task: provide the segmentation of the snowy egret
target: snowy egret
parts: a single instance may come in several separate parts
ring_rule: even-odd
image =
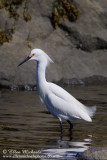
[[[96,106],[90,107],[88,107],[84,105],[81,103],[70,94],[62,88],[59,86],[53,83],[47,82],[46,79],[45,74],[46,68],[48,65],[48,64],[53,62],[51,58],[43,51],[40,49],[33,49],[26,59],[19,64],[18,66],[22,65],[25,62],[29,60],[33,60],[37,61],[37,66],[36,77],[37,87],[40,98],[42,102],[51,113],[53,115],[58,118],[60,123],[61,131],[63,130],[62,121],[62,119],[65,119],[69,124],[71,130],[73,127],[73,125],[70,120],[72,118],[82,119],[86,121],[91,122],[92,120],[91,118],[94,114],[96,110]]]

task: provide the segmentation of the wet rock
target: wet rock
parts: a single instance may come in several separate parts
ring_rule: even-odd
[[[100,85],[107,84],[107,77],[95,75],[94,76],[81,78],[81,79],[76,78],[68,79],[62,79],[58,82],[61,83],[65,84],[80,85]]]
[[[97,147],[95,148],[90,148],[90,149],[85,151],[82,155],[77,155],[77,159],[80,160],[106,160],[107,158],[107,147]]]
[[[99,81],[106,82],[107,72],[107,23],[106,19],[107,15],[107,11],[105,6],[107,6],[107,1],[105,0],[100,1],[94,0],[96,1],[75,0],[77,6],[81,11],[80,15],[76,22],[65,21],[61,26],[54,29],[50,20],[51,16],[53,1],[36,1],[32,0],[26,4],[32,20],[26,22],[23,17],[23,13],[25,4],[24,2],[18,7],[17,12],[19,14],[19,18],[16,20],[12,17],[10,18],[9,14],[6,10],[2,9],[0,11],[0,27],[3,31],[6,26],[7,30],[14,27],[14,32],[12,35],[12,39],[8,44],[7,42],[0,46],[0,86],[10,86],[14,85],[23,86],[23,88],[27,88],[29,90],[28,84],[32,86],[32,85],[36,85],[35,75],[36,67],[35,62],[28,62],[19,68],[17,66],[29,53],[31,49],[36,48],[41,48],[54,60],[55,64],[50,65],[47,72],[47,80],[52,81],[59,81],[63,79],[67,83],[74,84],[87,84],[92,82],[96,83]],[[96,80],[95,81],[89,78],[96,76]],[[106,77],[102,79],[98,77]]]

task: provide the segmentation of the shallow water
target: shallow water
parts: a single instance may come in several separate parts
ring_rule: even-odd
[[[64,131],[62,135],[60,133],[59,121],[55,118],[43,107],[41,103],[38,95],[36,91],[29,92],[23,91],[17,91],[1,90],[0,95],[0,151],[0,155],[8,158],[8,156],[16,158],[20,158],[26,157],[25,158],[49,159],[53,158],[54,159],[71,159],[76,160],[76,154],[84,151],[90,147],[95,146],[107,146],[107,86],[85,86],[78,87],[62,86],[67,90],[74,96],[78,99],[83,103],[88,106],[97,105],[97,111],[93,119],[92,124],[87,122],[78,120],[72,120],[74,127],[72,133],[69,132],[69,125],[63,120]]]

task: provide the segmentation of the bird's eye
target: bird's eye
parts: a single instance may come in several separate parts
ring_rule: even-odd
[[[35,54],[32,54],[33,57]]]

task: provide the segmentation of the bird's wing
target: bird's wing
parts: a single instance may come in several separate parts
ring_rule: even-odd
[[[52,92],[57,96],[63,99],[68,102],[72,102],[73,103],[74,101],[74,104],[76,100],[77,101],[74,97],[61,87],[53,83],[49,83],[49,88],[51,91]]]
[[[65,90],[59,86],[53,83],[49,83],[49,88],[52,93],[58,97],[69,103],[74,107],[72,108],[77,107],[77,109],[80,109],[91,117],[92,117],[96,110],[96,106],[91,107],[87,107],[81,103],[70,94]]]
[[[73,103],[67,101],[61,97],[57,96],[57,95],[50,91],[47,95],[46,98],[48,109],[54,114],[55,114],[60,117],[60,116],[64,116],[69,118],[68,119],[71,117],[82,119],[83,119],[87,121],[91,121],[91,119],[88,114],[77,105]],[[66,117],[65,119],[67,119]]]
[[[65,90],[61,87],[53,83],[50,83],[49,87],[52,93],[54,94],[58,97],[59,97],[69,103],[73,104],[74,106],[78,106],[79,107],[85,111],[86,111],[83,104],[81,103],[75,98]]]

